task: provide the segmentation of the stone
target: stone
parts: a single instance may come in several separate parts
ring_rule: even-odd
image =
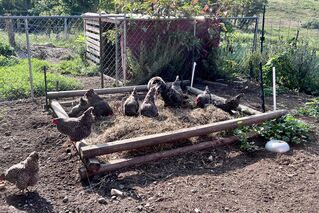
[[[140,211],[144,210],[143,209],[143,206],[139,205],[138,207],[137,205],[137,209]]]
[[[111,189],[111,195],[114,196],[118,196],[123,197],[124,195],[125,194],[121,191],[116,189]]]
[[[212,155],[208,157],[209,162],[210,161],[213,161],[213,156]]]
[[[67,203],[69,199],[67,198],[69,197],[65,196],[62,201],[64,202],[62,203]]]
[[[201,212],[200,209],[196,208],[195,209],[195,213],[200,213]]]
[[[103,204],[107,204],[107,202],[105,198],[101,197],[102,198],[98,198],[98,203]]]

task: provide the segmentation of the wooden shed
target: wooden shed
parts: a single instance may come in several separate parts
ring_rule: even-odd
[[[206,18],[202,16],[187,18],[176,18],[172,17],[168,18],[150,18],[152,17],[136,14],[125,15],[123,14],[105,14],[87,13],[83,15],[87,48],[86,49],[86,56],[88,60],[100,66],[102,73],[121,81],[122,80],[125,82],[130,77],[127,71],[127,51],[136,56],[140,54],[142,44],[148,48],[154,48],[154,39],[162,39],[166,36],[178,32],[187,33],[201,39],[203,46],[203,51],[208,48],[214,47],[218,47],[220,38],[219,35],[220,30],[219,23],[217,19]],[[213,29],[217,32],[215,37],[212,40],[212,35],[209,29]]]

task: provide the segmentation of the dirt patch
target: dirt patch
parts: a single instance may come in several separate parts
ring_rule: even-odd
[[[66,141],[66,137],[61,135],[51,123],[52,116],[43,111],[43,100],[38,100],[38,104],[28,101],[20,101],[0,103],[0,172],[25,158],[31,152],[35,150],[40,153],[40,181],[29,195],[18,195],[18,190],[9,184],[5,190],[0,191],[0,209],[6,209],[12,206],[19,210],[30,212],[145,212],[195,212],[195,208],[203,212],[318,212],[319,182],[319,147],[317,143],[310,144],[305,147],[294,147],[288,154],[276,155],[261,150],[254,159],[240,152],[238,146],[227,146],[174,157],[130,169],[95,178],[88,183],[79,181],[77,170],[81,164],[77,156],[66,154],[62,144]],[[244,102],[252,106],[258,105],[258,92],[240,87],[232,86],[227,89],[211,87],[211,91],[215,94],[228,97],[240,91],[245,91]],[[279,96],[279,103],[296,108],[308,96],[300,95]],[[126,193],[125,197],[112,197],[110,192],[113,187]],[[105,198],[106,204],[98,203],[98,198]],[[317,122],[310,118],[308,122],[317,126]],[[270,99],[267,104],[271,105]]]

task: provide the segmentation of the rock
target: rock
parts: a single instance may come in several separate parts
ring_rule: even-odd
[[[150,203],[146,203],[145,205],[146,209],[148,207],[150,207]]]
[[[213,161],[213,156],[212,155],[208,157],[209,162],[210,161]]]
[[[196,189],[192,189],[191,191],[192,193],[196,193],[198,191]]]
[[[0,190],[4,190],[5,188],[5,183],[3,182],[4,183],[0,182]]]
[[[116,199],[116,196],[112,196],[111,199],[114,200]]]
[[[124,189],[124,185],[122,184],[120,184],[119,187],[120,189]]]
[[[8,131],[3,134],[6,136],[10,136],[12,134],[10,133],[12,132]]]
[[[68,202],[68,198],[69,197],[65,196],[62,201],[64,202],[62,203],[67,203]]]
[[[111,195],[114,196],[118,196],[123,197],[124,195],[125,194],[121,191],[116,189],[111,189]]]
[[[196,208],[195,209],[195,213],[200,213],[201,212],[200,209]]]
[[[139,205],[138,207],[137,205],[137,209],[140,211],[144,210],[143,209],[143,206]]]
[[[4,145],[3,148],[5,150],[9,150],[10,149],[10,145]]]
[[[103,204],[107,204],[107,202],[105,198],[101,197],[102,198],[98,198],[98,203]]]
[[[227,211],[231,210],[227,207],[224,208],[226,212]]]

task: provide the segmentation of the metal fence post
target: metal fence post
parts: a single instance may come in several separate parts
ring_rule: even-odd
[[[115,41],[115,67],[116,71],[115,69],[116,79],[116,86],[118,86],[119,77],[118,74],[118,50],[119,52],[118,43],[118,28],[117,17],[115,17],[115,28],[116,32]]]
[[[68,27],[67,18],[64,18],[64,33],[65,39],[68,39]]]
[[[124,38],[123,45],[124,51],[124,55],[123,59],[124,61],[122,62],[123,66],[123,80],[124,86],[126,85],[126,81],[127,67],[127,37],[126,39],[127,35],[127,30],[126,19],[126,15],[124,15],[124,24],[123,28],[124,34],[123,33]]]
[[[47,81],[47,77],[46,66],[43,67],[44,77],[45,91],[45,101],[46,105],[45,106],[45,110],[48,110],[49,108],[48,97],[47,93],[48,93]]]
[[[14,29],[13,24],[13,19],[10,18],[10,14],[4,14],[9,17],[5,19],[5,26],[6,30],[8,33],[9,43],[11,47],[15,47],[16,46],[15,37]]]
[[[256,17],[255,24],[254,34],[253,45],[252,52],[255,52],[257,48],[257,41],[258,27],[258,19],[259,21],[258,17]]]
[[[28,20],[29,19],[25,18],[25,26],[26,38],[27,52],[29,68],[29,76],[31,91],[31,97],[33,101],[34,99],[34,95],[33,80],[32,63],[31,59],[30,44],[29,37],[28,24]]]
[[[259,77],[260,81],[261,97],[261,106],[264,113],[266,111],[265,106],[264,90],[263,79],[263,72],[262,63],[260,60],[259,67]],[[264,33],[265,18],[266,6],[264,5],[263,13],[262,26],[262,33],[260,38],[261,42],[261,54],[263,54],[263,45],[265,38]]]
[[[196,36],[197,26],[197,22],[194,18],[193,25],[193,37],[194,35],[193,43],[192,52],[192,56],[193,58],[192,57],[193,62],[192,65],[195,61],[195,42]]]

